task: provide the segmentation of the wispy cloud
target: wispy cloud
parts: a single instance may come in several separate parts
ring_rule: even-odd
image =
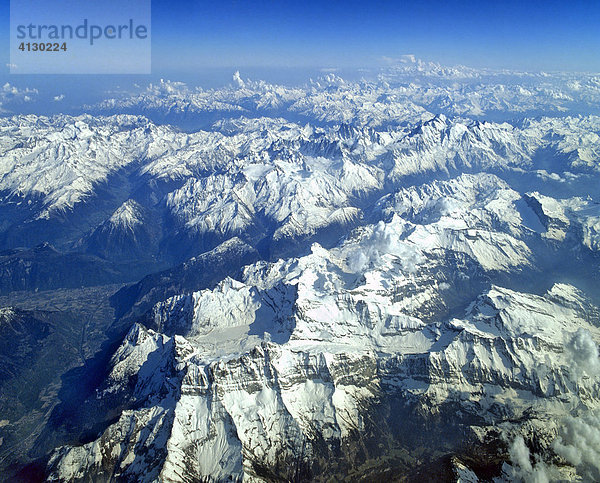
[[[417,59],[415,55],[411,54],[406,54],[396,57],[384,56],[380,57],[380,61],[385,64],[393,65],[400,64],[409,64],[416,63]]]
[[[578,468],[578,474],[588,481],[597,481],[600,477],[600,414],[591,412],[579,417],[574,417],[570,416],[566,418],[560,435],[554,443],[554,450],[567,461]]]

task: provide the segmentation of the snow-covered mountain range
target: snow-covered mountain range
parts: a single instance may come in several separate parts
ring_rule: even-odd
[[[93,284],[67,271],[75,259],[106,276],[97,283],[130,282],[111,297],[115,318],[97,358],[102,364],[87,364],[89,390],[78,404],[65,397],[48,401],[48,417],[15,462],[34,462],[49,481],[305,481],[309,480],[488,481],[598,480],[600,392],[600,290],[600,119],[597,115],[600,77],[589,74],[536,74],[449,68],[405,57],[399,67],[387,68],[376,81],[348,82],[332,74],[297,88],[246,80],[236,73],[231,86],[210,91],[165,81],[138,94],[109,99],[78,116],[16,115],[0,119],[0,276],[8,289],[34,289],[49,264],[58,268],[51,288]],[[15,309],[2,309],[0,328],[15,324],[30,317]],[[9,419],[0,421],[0,437],[17,423]]]
[[[321,125],[348,123],[360,127],[368,126],[382,128],[413,123],[441,114],[451,117],[462,116],[474,119],[499,120],[515,120],[526,116],[582,114],[599,114],[600,78],[599,74],[550,73],[480,70],[460,66],[448,67],[415,59],[403,59],[404,61],[365,76],[361,81],[348,81],[332,72],[315,79],[303,86],[286,86],[245,79],[236,71],[231,86],[209,90],[163,79],[135,92],[111,98],[89,107],[95,113],[127,112],[146,115],[156,120],[179,123],[185,126],[205,127],[222,118],[273,116]]]

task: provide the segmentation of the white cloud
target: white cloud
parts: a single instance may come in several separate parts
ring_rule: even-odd
[[[18,93],[18,89],[10,84],[11,83],[6,82],[3,86],[2,91],[5,93],[16,94]]]
[[[556,469],[546,464],[537,457],[534,458],[532,463],[532,456],[522,436],[518,435],[513,441],[509,447],[509,453],[511,464],[502,468],[509,481],[521,481],[525,483],[547,483],[555,480],[560,477]]]
[[[519,435],[515,439],[509,448],[509,455],[513,463],[524,471],[531,472],[533,468],[530,459],[530,452],[525,443],[523,437]]]
[[[233,81],[235,85],[239,88],[241,88],[245,87],[245,83],[242,79],[238,70],[233,75]]]
[[[411,54],[405,54],[397,57],[382,56],[380,59],[383,63],[392,65],[397,64],[410,64],[417,63],[417,59],[415,55]]]
[[[62,101],[65,97],[65,95],[63,94],[61,94],[57,96],[54,96],[53,100],[56,102],[58,102]]]
[[[600,375],[600,362],[597,344],[593,339],[589,331],[580,327],[576,332],[572,334],[567,342],[566,348],[570,356],[573,364],[573,368],[577,377],[581,377],[585,374],[591,377],[595,377]]]
[[[18,88],[7,82],[0,88],[0,106],[3,110],[10,107],[11,104],[16,104],[24,102],[31,102],[38,94],[37,89],[23,88]]]
[[[576,416],[567,416],[562,422],[559,428],[559,435],[552,444],[551,449],[575,469],[579,481],[600,481],[600,412],[589,412]],[[521,481],[527,483],[543,483],[551,481],[564,481],[568,474],[572,475],[567,479],[573,478],[574,473],[566,472],[563,465],[557,466],[544,461],[540,455],[532,455],[523,438],[520,434],[512,442],[509,446],[509,462],[503,466],[503,471],[506,481]]]
[[[588,481],[600,481],[600,414],[590,412],[584,415],[576,417],[569,416],[565,419],[564,424],[559,436],[553,445],[554,451],[568,462],[577,468],[578,474]]]

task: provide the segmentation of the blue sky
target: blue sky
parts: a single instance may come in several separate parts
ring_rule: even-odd
[[[178,67],[183,60],[191,67],[222,66],[320,66],[343,67],[375,66],[385,57],[392,57],[407,53],[444,63],[495,67],[580,70],[600,70],[600,1],[576,2],[544,2],[404,1],[400,0],[363,2],[350,0],[342,1],[221,1],[209,2],[181,0],[153,3],[154,66]]]
[[[408,54],[449,65],[462,64],[478,67],[500,67],[539,70],[571,70],[600,71],[600,1],[492,2],[457,1],[379,1],[361,2],[352,0],[306,1],[205,1],[189,0],[161,1],[152,1],[152,65],[154,75],[184,76],[204,69],[253,68],[342,68],[375,67],[385,64],[383,59]],[[2,11],[2,61],[8,62],[8,32],[9,2],[4,0]]]

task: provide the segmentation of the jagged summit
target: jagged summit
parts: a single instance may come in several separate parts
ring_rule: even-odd
[[[242,79],[239,71],[237,71],[232,75],[234,85],[238,87],[239,88],[243,88],[245,87],[245,83]]]

